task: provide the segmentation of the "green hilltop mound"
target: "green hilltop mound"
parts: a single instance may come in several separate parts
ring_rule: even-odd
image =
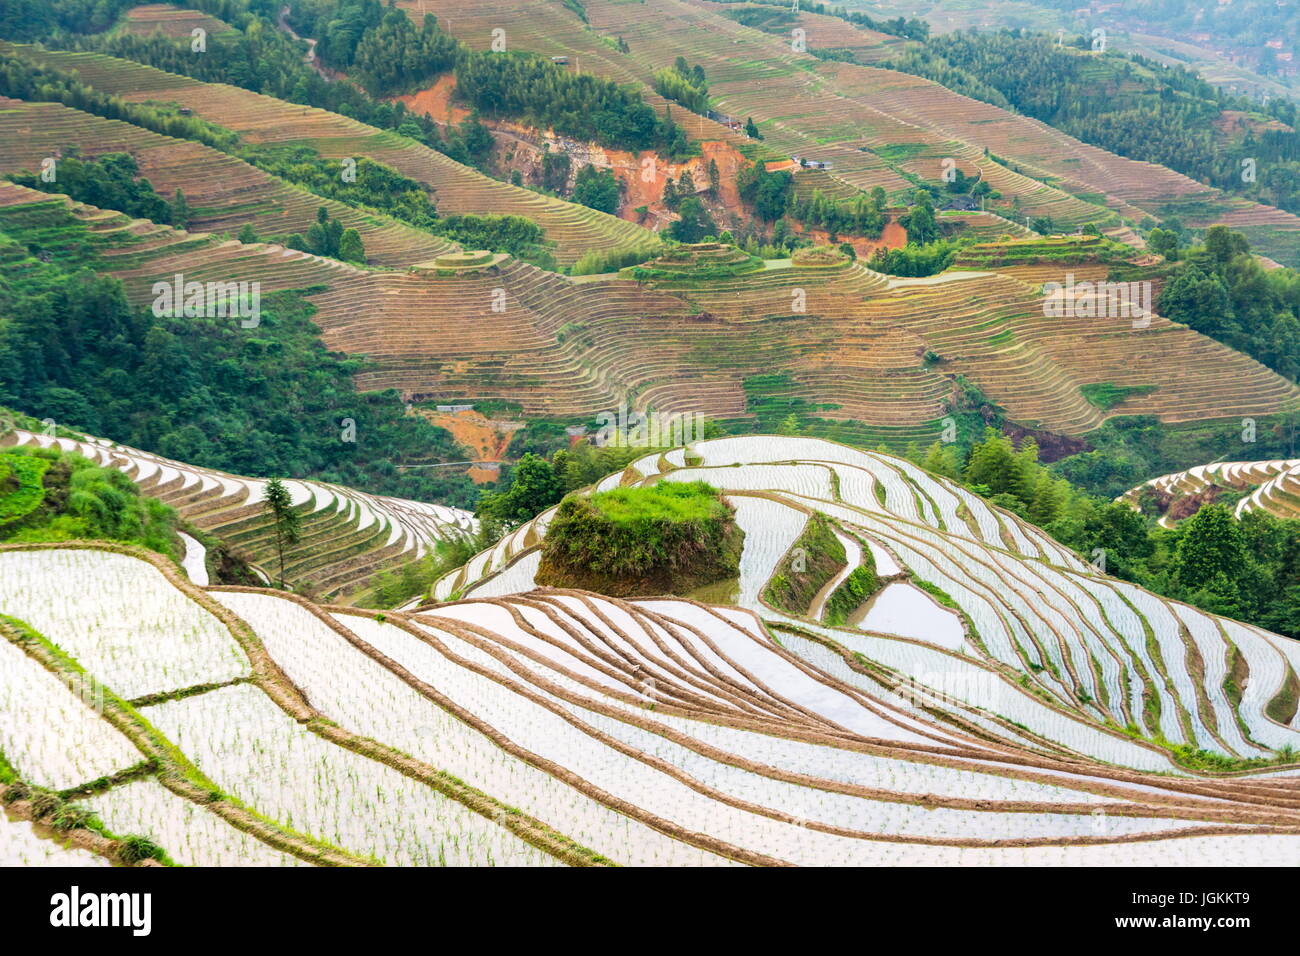
[[[563,500],[546,533],[536,583],[558,587],[581,588],[620,597],[677,594],[738,575],[744,534],[734,521],[734,509],[714,487],[702,482],[681,483],[665,482],[646,487],[624,487],[583,497],[575,496]]]
[[[638,280],[681,281],[695,281],[726,278],[762,270],[765,261],[728,243],[716,242],[705,242],[676,247],[640,265],[626,268],[620,272],[621,276]]]
[[[853,261],[846,253],[836,248],[821,246],[796,248],[792,255],[792,265],[801,268],[833,269],[847,267]]]

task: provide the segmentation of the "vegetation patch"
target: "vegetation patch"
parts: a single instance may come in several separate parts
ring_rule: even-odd
[[[835,534],[830,520],[821,512],[813,512],[803,532],[775,571],[764,593],[764,598],[772,605],[793,614],[803,614],[808,611],[813,599],[826,584],[845,567],[847,560],[845,549]]]
[[[873,554],[865,546],[862,551],[863,563],[853,570],[834,592],[827,602],[823,617],[824,623],[833,626],[840,626],[846,623],[850,614],[865,603],[880,587],[882,583],[876,571]]]
[[[764,267],[763,260],[730,244],[706,242],[672,249],[642,265],[623,270],[624,277],[640,280],[695,281],[724,278],[760,270]]]
[[[1300,679],[1288,664],[1286,677],[1282,689],[1269,702],[1265,710],[1266,715],[1284,725],[1289,725],[1296,714],[1297,706],[1300,701]]]
[[[1159,388],[1155,385],[1129,386],[1117,385],[1113,383],[1105,382],[1080,385],[1080,392],[1087,401],[1100,409],[1108,411],[1120,405],[1130,397],[1150,394]]]
[[[40,505],[44,497],[43,477],[50,464],[49,460],[23,455],[6,454],[0,456],[0,528],[30,513]]]
[[[54,448],[20,448],[0,454],[0,542],[44,542],[83,539],[110,540],[140,545],[173,558],[177,515],[170,507],[155,499],[142,496],[130,478],[116,469],[99,467],[86,458]],[[21,481],[17,489],[5,495],[4,469]]]
[[[650,486],[618,488],[584,497],[572,496],[562,502],[546,533],[537,582],[544,585],[581,588],[617,596],[683,594],[695,588],[738,575],[743,534],[734,521],[734,511],[717,490],[703,482],[684,483],[664,482]]]

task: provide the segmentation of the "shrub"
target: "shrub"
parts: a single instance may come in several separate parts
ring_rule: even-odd
[[[734,510],[714,488],[702,482],[685,483],[663,482],[652,486],[619,488],[583,497],[571,496],[562,502],[547,531],[537,581],[541,584],[585,588],[615,595],[682,593],[699,586],[737,575],[742,534],[734,522]]]

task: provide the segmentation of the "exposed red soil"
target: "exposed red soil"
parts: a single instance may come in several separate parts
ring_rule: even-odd
[[[711,159],[717,166],[719,175],[718,198],[712,205],[718,205],[733,213],[739,212],[742,204],[736,186],[736,175],[748,161],[729,143],[722,141],[701,142],[701,156],[680,164],[671,164],[657,158],[651,168],[642,164],[654,154],[647,152],[636,153],[616,150],[603,150],[605,158],[624,187],[624,198],[619,215],[626,220],[640,222],[642,217],[634,210],[645,205],[664,221],[672,217],[662,204],[665,185],[669,179],[679,180],[684,172],[689,172],[698,189],[705,189],[709,186],[708,166]]]
[[[452,125],[458,124],[470,115],[471,111],[452,102],[452,98],[456,87],[455,77],[451,74],[444,74],[430,87],[411,94],[407,94],[391,97],[392,101],[401,102],[414,113],[427,115],[437,122]]]
[[[485,466],[475,465],[469,468],[466,473],[472,482],[477,485],[494,484],[500,477],[500,473],[499,469],[490,468]]]
[[[1018,445],[1027,437],[1033,437],[1039,448],[1039,460],[1044,463],[1050,463],[1072,455],[1091,450],[1089,443],[1080,439],[1045,430],[1029,428],[1006,421],[1001,430]]]
[[[496,424],[475,410],[470,410],[453,413],[426,409],[416,409],[432,424],[445,429],[451,433],[458,443],[479,460],[495,461],[503,458],[512,434],[499,430]]]
[[[859,259],[869,259],[877,249],[899,249],[907,244],[906,230],[897,222],[891,219],[885,226],[880,237],[876,239],[861,237],[838,236],[833,244],[828,231],[821,229],[805,230],[802,234],[812,238],[816,244],[825,246],[847,241],[851,243]]]
[[[498,470],[482,466],[482,462],[504,461],[514,430],[501,428],[498,423],[488,419],[476,410],[470,410],[454,413],[425,409],[415,409],[433,425],[446,429],[469,454],[481,463],[467,467],[466,473],[475,484],[488,484],[499,480]]]

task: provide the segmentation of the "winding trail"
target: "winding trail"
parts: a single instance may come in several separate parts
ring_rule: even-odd
[[[279,28],[296,40],[303,40],[308,44],[308,49],[303,61],[322,77],[328,81],[332,81],[336,78],[325,68],[319,62],[316,56],[316,47],[318,40],[311,38],[304,38],[298,35],[289,24],[287,18],[291,8],[287,3],[280,9],[277,21]]]

